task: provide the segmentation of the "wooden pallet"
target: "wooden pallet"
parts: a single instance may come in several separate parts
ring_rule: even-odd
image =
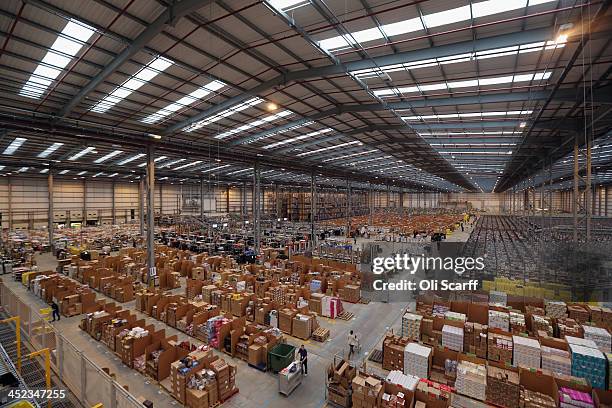
[[[336,318],[343,320],[348,321],[352,319],[355,315],[353,313],[345,311],[344,311],[336,316],[338,317]]]
[[[382,350],[376,350],[378,349],[374,350],[370,353],[368,360],[378,363],[382,363],[383,359],[383,354]]]
[[[313,341],[314,340],[320,342],[324,342],[329,338],[330,334],[330,330],[326,328],[318,327],[312,334]]]

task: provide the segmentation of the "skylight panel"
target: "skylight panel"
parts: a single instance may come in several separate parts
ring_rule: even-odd
[[[95,160],[94,163],[102,163],[124,152],[121,150],[116,150],[112,152],[111,152],[104,156]]]
[[[203,162],[200,160],[198,160],[196,161],[182,165],[173,169],[174,170],[182,170],[182,169],[194,166]]]
[[[485,117],[502,116],[525,115],[531,114],[533,110],[524,110],[522,111],[501,111],[479,112],[465,112],[446,114],[423,115],[411,116],[407,116],[401,118],[404,120],[412,121],[414,120],[437,119],[460,118]]]
[[[232,115],[236,113],[258,104],[264,101],[263,99],[256,97],[234,106],[203,120],[195,123],[183,129],[183,131],[189,132],[193,131],[210,124],[218,121],[224,118]]]
[[[324,134],[333,131],[330,127],[316,131],[312,132],[292,138],[270,144],[263,147],[263,149],[270,149],[281,146],[287,144],[292,143],[322,134]]]
[[[23,144],[28,139],[20,137],[16,137],[7,147],[2,154],[7,155],[13,155]]]
[[[160,73],[175,63],[163,57],[158,56],[134,75],[133,77],[127,80],[108,95],[101,100],[91,108],[92,111],[98,113],[104,113],[113,106],[120,102],[133,92],[141,87],[151,80]]]
[[[216,139],[223,139],[228,137],[245,131],[253,128],[282,118],[291,115],[293,112],[286,110],[262,118],[230,130],[222,133],[213,137]]]
[[[462,7],[446,10],[440,12],[428,14],[423,16],[424,24],[429,28],[431,28],[463,21],[471,19],[470,5],[467,5]]]
[[[350,154],[337,157],[335,157],[323,160],[322,162],[328,162],[343,159],[349,158],[351,157],[364,155],[379,151],[377,149],[373,149],[367,151]]]
[[[76,160],[81,157],[95,150],[95,147],[89,146],[91,147],[87,147],[79,152],[68,158],[68,160],[72,161]]]
[[[268,0],[265,2],[271,6],[275,9],[279,11],[285,11],[283,12],[291,11],[304,6],[310,4],[310,0]]]
[[[119,165],[124,165],[129,163],[142,157],[146,155],[145,153],[140,153],[133,156],[127,158],[117,163]]]
[[[223,88],[226,84],[220,81],[215,80],[204,86],[199,88],[175,102],[174,102],[141,120],[143,123],[152,124],[175,112],[200,100],[206,96]]]
[[[70,19],[45,56],[22,88],[19,93],[22,96],[36,99],[40,98],[49,86],[61,73],[64,68],[69,64],[73,57],[77,54],[84,44],[94,33],[95,29],[84,24],[74,19]]]
[[[37,157],[41,158],[45,158],[49,156],[62,146],[65,144],[63,143],[56,142],[51,145],[37,156]]]
[[[351,141],[353,142],[348,142],[337,145],[332,146],[318,149],[311,151],[298,154],[295,156],[300,157],[305,156],[321,152],[338,148],[356,144],[360,145],[364,144],[362,142],[358,141]]]

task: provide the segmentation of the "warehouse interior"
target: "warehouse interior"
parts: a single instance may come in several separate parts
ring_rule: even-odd
[[[612,407],[612,14],[609,0],[4,0],[0,8],[0,407],[119,408],[182,406],[192,408],[247,407],[466,408]],[[440,267],[374,269],[397,256],[482,261],[483,268],[454,270],[450,278],[460,289],[435,286],[447,277]],[[389,289],[411,279],[417,286]]]

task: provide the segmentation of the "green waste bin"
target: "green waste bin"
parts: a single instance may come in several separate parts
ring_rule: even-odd
[[[291,345],[287,344],[278,344],[269,351],[268,356],[268,367],[275,373],[279,372],[293,362],[295,357],[295,347]]]

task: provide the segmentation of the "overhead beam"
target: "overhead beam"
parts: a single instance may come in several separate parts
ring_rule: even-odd
[[[71,100],[67,102],[59,112],[57,117],[65,117],[92,91],[123,64],[138,52],[144,48],[153,38],[162,32],[167,25],[173,24],[184,16],[193,12],[213,2],[215,0],[183,0],[168,7],[142,32],[114,59],[106,65],[104,69],[93,78],[85,85],[81,89]]]
[[[473,40],[427,48],[360,60],[346,63],[334,64],[281,74],[253,88],[228,99],[185,120],[175,123],[160,132],[165,135],[172,134],[192,124],[222,111],[280,85],[286,85],[294,81],[344,74],[358,70],[375,68],[388,65],[414,62],[423,60],[488,50],[498,48],[513,46],[517,44],[530,43],[551,40],[554,36],[554,26],[547,27]]]

